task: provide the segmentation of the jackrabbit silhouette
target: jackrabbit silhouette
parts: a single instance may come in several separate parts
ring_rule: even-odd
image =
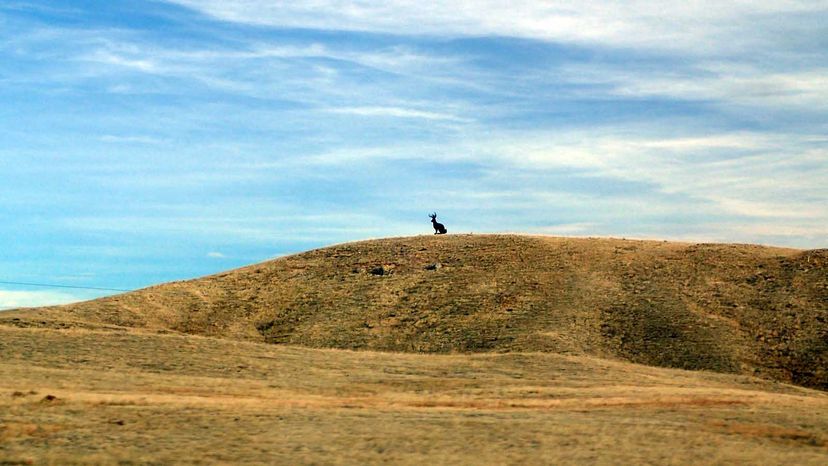
[[[431,221],[435,230],[435,235],[438,234],[446,234],[447,230],[443,224],[436,221],[436,219],[437,215],[435,211],[434,213],[430,214]]]

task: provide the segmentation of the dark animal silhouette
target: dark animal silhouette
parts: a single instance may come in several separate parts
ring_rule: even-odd
[[[438,234],[446,234],[447,230],[444,225],[436,221],[436,216],[437,216],[436,212],[429,215],[431,221],[435,230],[435,235]]]

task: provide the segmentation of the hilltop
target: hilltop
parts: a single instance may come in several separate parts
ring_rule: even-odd
[[[194,280],[169,283],[125,294],[72,305],[3,313],[0,323],[22,327],[78,328],[99,329],[108,327],[182,333],[244,341],[312,347],[423,353],[492,352],[540,352],[606,358],[656,366],[750,375],[822,389],[828,389],[828,250],[805,251],[752,245],[679,243],[612,239],[561,238],[511,235],[449,235],[382,239],[345,244],[314,250]]]

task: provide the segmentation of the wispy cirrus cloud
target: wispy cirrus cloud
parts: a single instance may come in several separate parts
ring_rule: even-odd
[[[428,120],[444,120],[458,122],[468,122],[473,120],[466,118],[460,117],[451,114],[400,107],[366,106],[368,107],[345,107],[324,109],[324,111],[332,113],[371,117],[383,117],[412,118]]]
[[[167,44],[135,31],[115,29],[79,29],[55,27],[40,27],[11,38],[0,46],[23,59],[51,60],[54,71],[41,74],[17,74],[8,84],[44,87],[49,83],[56,86],[78,86],[105,81],[103,89],[112,94],[128,95],[155,94],[189,95],[216,92],[231,96],[276,100],[311,107],[332,113],[466,122],[467,118],[439,109],[423,108],[424,100],[412,101],[409,82],[432,80],[436,83],[464,67],[466,57],[432,53],[402,44],[378,44],[374,45],[323,43],[316,39],[284,41],[275,41],[259,38],[246,41],[219,42],[203,46]],[[382,75],[382,79],[369,84],[364,81],[368,75]]]
[[[825,111],[828,107],[828,68],[816,64],[791,70],[778,70],[775,66],[732,63],[710,63],[702,62],[692,67],[675,69],[668,68],[631,70],[627,67],[602,65],[590,66],[579,64],[568,66],[563,73],[569,82],[600,86],[598,93],[617,97],[640,98],[667,98],[708,102],[723,106],[743,106],[753,108],[766,108],[784,110]],[[591,89],[595,97],[595,87]]]
[[[155,61],[148,58],[142,58],[138,59],[129,57],[100,49],[88,55],[81,57],[82,60],[110,66],[126,68],[148,73],[152,73],[160,71],[160,65]]]
[[[140,144],[160,144],[166,142],[165,140],[158,138],[146,136],[130,135],[102,135],[99,139],[104,142],[111,143]]]
[[[276,27],[358,31],[391,34],[447,36],[504,36],[570,43],[603,44],[615,47],[639,47],[707,53],[718,53],[771,44],[796,26],[785,27],[785,15],[824,15],[828,9],[824,2],[797,0],[722,3],[710,0],[667,4],[637,0],[626,2],[600,0],[545,2],[522,0],[506,3],[493,0],[438,0],[424,9],[420,1],[396,0],[381,2],[334,0],[276,3],[260,0],[170,0],[175,3],[192,8],[221,20]]]
[[[813,144],[809,135],[756,133],[744,132],[697,137],[641,136],[643,129],[639,127],[636,135],[600,134],[593,129],[590,133],[576,132],[568,136],[517,140],[513,139],[485,144],[491,150],[520,167],[531,169],[576,168],[593,175],[646,183],[665,194],[679,194],[711,202],[720,213],[748,217],[775,218],[779,221],[819,218],[828,221],[828,211],[821,200],[828,197],[828,191],[821,180],[828,176],[828,147],[823,143]]]

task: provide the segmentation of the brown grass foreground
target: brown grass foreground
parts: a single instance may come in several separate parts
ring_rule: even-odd
[[[386,462],[394,464],[559,464],[563,463],[648,464],[827,464],[828,454],[828,394],[743,376],[652,367],[589,357],[541,353],[429,355],[315,349],[122,329],[107,330],[28,328],[0,325],[0,464],[127,464],[160,463],[357,464]]]

